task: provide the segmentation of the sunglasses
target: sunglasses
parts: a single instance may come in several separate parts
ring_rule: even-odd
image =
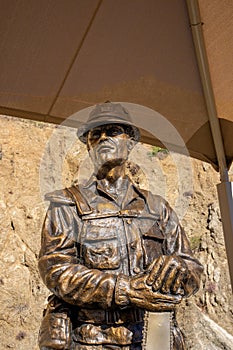
[[[125,133],[126,132],[124,127],[120,125],[105,125],[103,126],[97,127],[89,131],[89,132],[88,136],[90,141],[94,141],[99,139],[104,132],[106,136],[111,137],[115,137]]]

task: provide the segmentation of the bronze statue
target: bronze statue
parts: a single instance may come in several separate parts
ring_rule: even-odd
[[[144,323],[145,311],[171,311],[172,315],[173,350],[185,350],[182,335],[176,323],[174,310],[181,300],[193,294],[198,290],[202,266],[193,256],[186,236],[174,211],[164,199],[147,191],[137,188],[125,174],[125,164],[132,149],[140,137],[139,129],[133,125],[128,112],[119,104],[107,102],[96,106],[91,113],[86,124],[78,130],[79,139],[86,144],[95,169],[94,173],[86,185],[77,185],[48,194],[46,198],[50,203],[43,227],[39,266],[40,272],[44,282],[53,294],[49,299],[40,330],[39,342],[41,350],[56,349],[88,350],[93,349],[141,349]]]

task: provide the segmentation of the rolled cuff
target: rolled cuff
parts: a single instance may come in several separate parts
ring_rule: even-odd
[[[129,305],[130,301],[129,296],[130,284],[129,277],[123,275],[119,275],[117,278],[116,284],[115,287],[115,303],[120,306],[125,306]]]

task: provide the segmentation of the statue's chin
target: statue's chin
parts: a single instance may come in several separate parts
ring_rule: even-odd
[[[113,169],[118,166],[120,166],[124,164],[126,160],[122,158],[117,158],[119,159],[115,159],[109,160],[104,163],[103,164],[98,166],[95,171],[96,174],[98,179],[104,178],[107,173],[108,173]]]

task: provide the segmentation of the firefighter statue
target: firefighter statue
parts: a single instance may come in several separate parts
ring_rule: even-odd
[[[175,212],[163,198],[135,186],[126,174],[125,165],[131,151],[140,138],[140,131],[132,122],[129,113],[121,104],[108,102],[95,106],[87,121],[78,131],[78,138],[85,143],[94,167],[94,173],[85,185],[77,184],[70,187],[47,194],[45,199],[51,202],[44,222],[39,262],[39,270],[45,284],[51,292],[42,322],[39,337],[40,350],[58,349],[83,350],[93,349],[136,350],[142,349],[143,338],[145,330],[145,315],[151,312],[160,315],[169,314],[171,334],[170,350],[185,350],[184,340],[175,319],[175,310],[182,300],[195,293],[198,289],[203,268],[199,261],[193,257],[188,240]]]

